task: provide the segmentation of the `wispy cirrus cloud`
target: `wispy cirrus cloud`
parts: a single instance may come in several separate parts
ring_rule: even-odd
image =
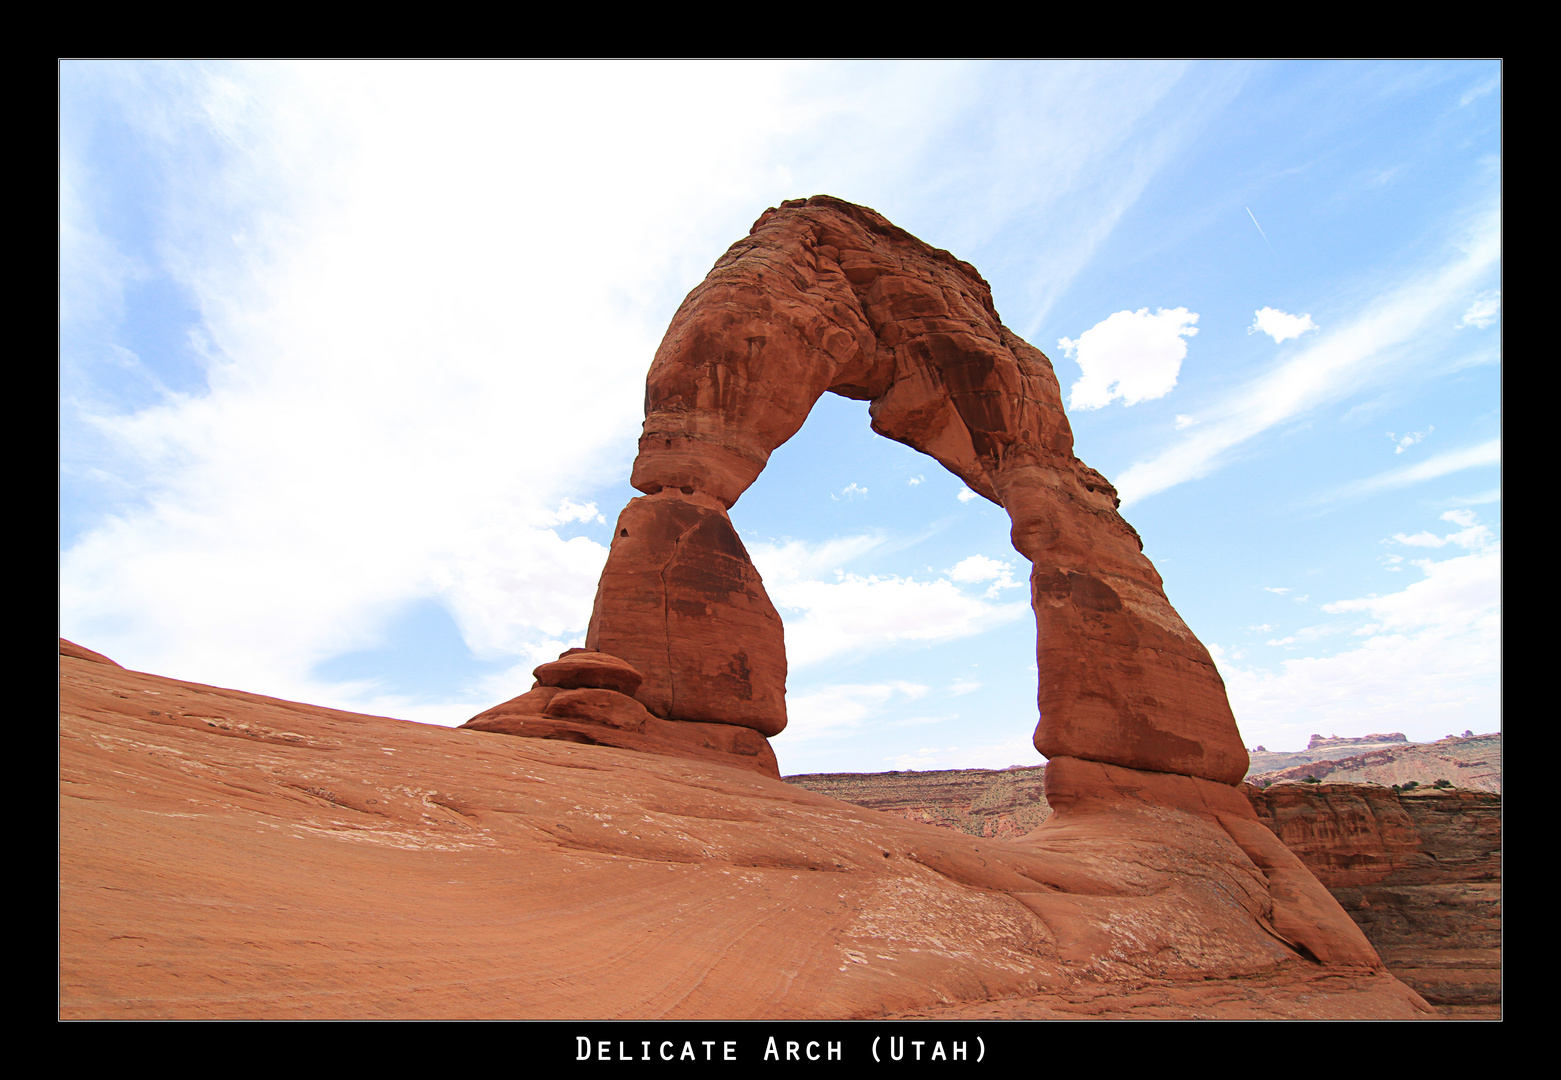
[[[1387,471],[1339,488],[1322,498],[1337,499],[1363,496],[1379,491],[1412,485],[1468,469],[1500,465],[1502,458],[1502,439],[1496,438],[1475,445],[1446,452],[1409,466]]]
[[[1427,331],[1443,329],[1436,324],[1448,308],[1467,303],[1470,293],[1500,258],[1500,214],[1493,207],[1482,214],[1450,258],[1398,284],[1370,302],[1353,319],[1334,319],[1337,327],[1212,407],[1200,410],[1200,423],[1157,456],[1130,466],[1114,481],[1125,505],[1220,469],[1231,451],[1265,432],[1312,409],[1356,391],[1380,371],[1397,361],[1414,341]]]

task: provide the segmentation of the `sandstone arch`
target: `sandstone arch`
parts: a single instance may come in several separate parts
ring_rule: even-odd
[[[1056,376],[1047,357],[1002,325],[986,282],[973,267],[899,229],[874,211],[826,196],[787,202],[766,212],[685,299],[658,350],[647,379],[645,424],[630,482],[642,493],[621,514],[596,597],[585,649],[627,659],[645,678],[634,697],[656,718],[777,733],[785,726],[785,656],[781,623],[726,513],[758,476],[773,451],[795,433],[825,391],[869,401],[873,429],[930,455],[1011,516],[1013,546],[1032,563],[1031,592],[1038,623],[1039,721],[1034,740],[1040,753],[1235,784],[1244,775],[1248,760],[1211,657],[1169,604],[1136,533],[1118,513],[1115,491],[1103,477],[1076,458]]]

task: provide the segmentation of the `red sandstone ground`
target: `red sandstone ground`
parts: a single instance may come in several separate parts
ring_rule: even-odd
[[[1179,820],[1174,810],[1139,812],[1114,844],[984,841],[874,813],[738,768],[620,749],[433,727],[331,710],[133,672],[76,654],[60,657],[60,1013],[62,1017],[867,1017],[888,1015],[1421,1017],[1429,1007],[1378,966],[1320,967],[1258,932],[1238,908],[1223,909],[1187,875],[1195,864],[1214,879],[1223,871],[1208,855],[1135,840],[1131,830]]]

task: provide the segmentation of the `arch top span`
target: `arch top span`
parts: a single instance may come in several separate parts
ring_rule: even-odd
[[[873,430],[928,454],[1010,515],[1014,547],[1032,563],[1031,596],[1037,618],[1040,719],[1034,742],[1041,753],[1235,783],[1246,773],[1247,758],[1212,658],[1172,608],[1109,482],[1077,459],[1056,376],[1048,357],[1001,324],[988,285],[974,267],[900,229],[874,211],[826,195],[768,209],[683,301],[655,355],[647,380],[645,423],[630,482],[646,496],[632,500],[621,516],[596,599],[585,647],[626,659],[645,676],[636,698],[657,718],[743,726],[771,736],[785,727],[785,658],[781,622],[726,514],[826,391],[869,402]]]
[[[1072,440],[1055,375],[1044,355],[1003,326],[992,303],[990,287],[974,267],[898,228],[874,211],[824,195],[767,210],[682,303],[655,357],[647,381],[645,426],[631,482],[644,493],[688,486],[732,506],[759,474],[773,450],[794,435],[824,391],[869,402],[874,430],[932,456],[980,494],[1001,505],[997,476],[1027,462],[1071,454]]]

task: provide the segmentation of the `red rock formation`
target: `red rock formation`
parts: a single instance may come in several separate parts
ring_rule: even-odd
[[[536,685],[526,693],[483,712],[462,727],[525,737],[616,747],[724,763],[779,778],[779,769],[773,750],[762,734],[745,727],[689,721],[667,721],[653,715],[632,695],[643,685],[641,673],[620,658],[594,651],[571,648],[557,660],[535,668]]]
[[[1211,657],[1173,610],[1134,530],[1118,514],[1112,485],[1076,458],[1056,376],[1046,356],[1002,326],[985,280],[968,264],[922,242],[868,209],[822,196],[769,209],[683,302],[657,353],[647,380],[646,420],[630,482],[647,496],[631,502],[619,522],[593,613],[586,647],[621,656],[646,676],[637,697],[658,718],[739,724],[772,735],[785,726],[783,629],[724,513],[755,480],[773,450],[794,435],[825,391],[870,400],[873,429],[933,456],[979,493],[1009,511],[1015,547],[1032,562],[1032,598],[1039,626],[1040,713],[1035,742],[1040,752],[1238,783],[1248,760]]]

